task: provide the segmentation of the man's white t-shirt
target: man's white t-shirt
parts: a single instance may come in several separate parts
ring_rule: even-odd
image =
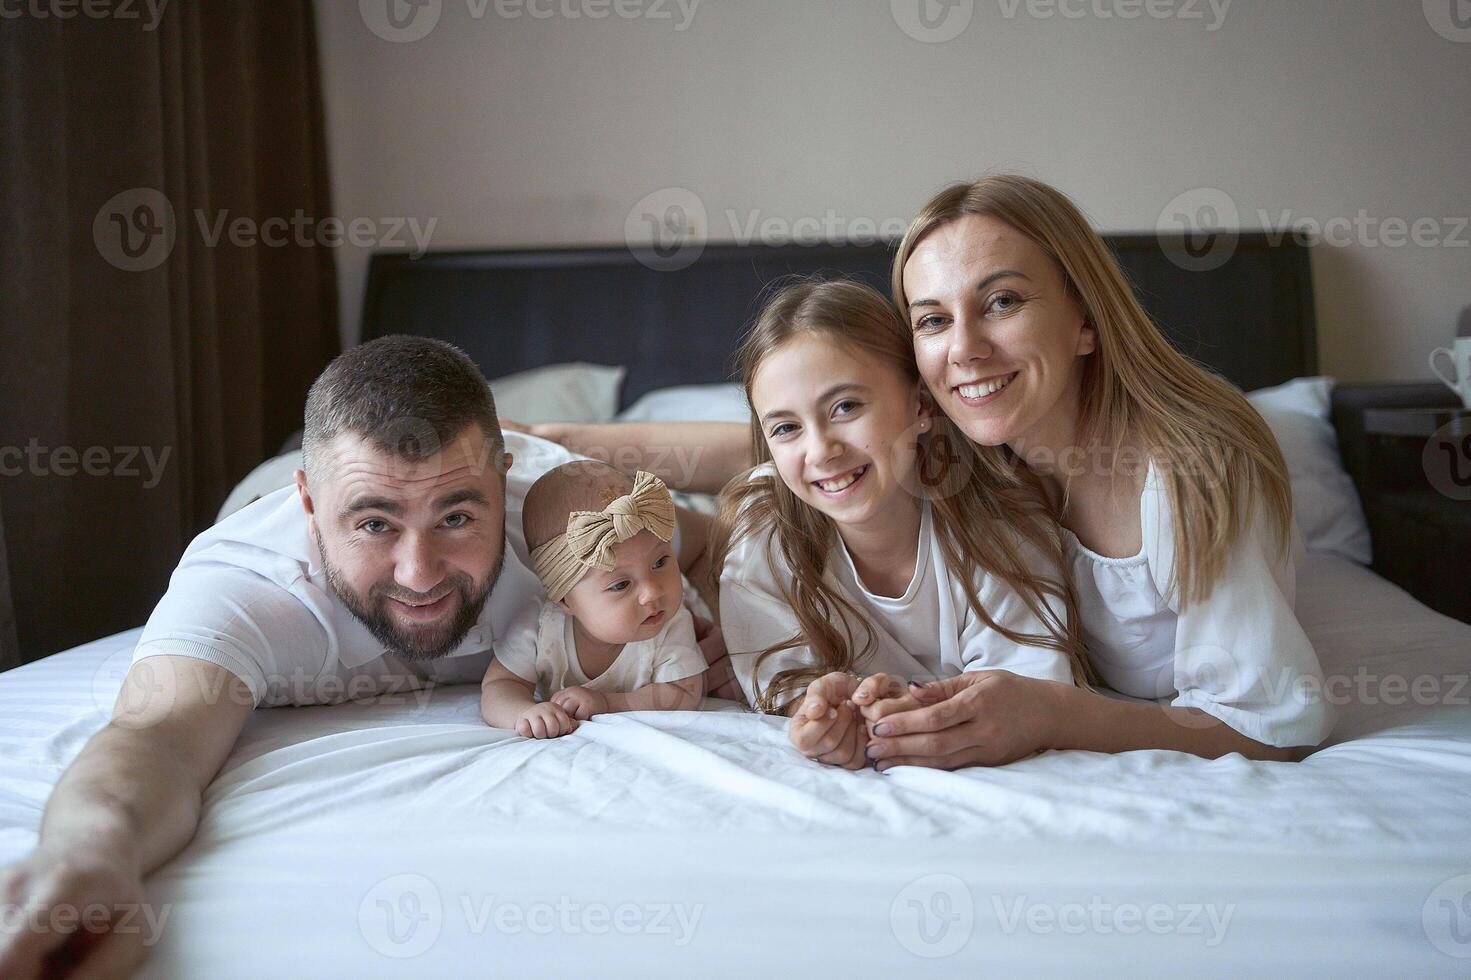
[[[996,623],[1023,634],[1046,635],[1044,624],[1001,577],[978,572],[975,582],[962,582],[951,575],[933,525],[930,504],[924,502],[915,571],[902,597],[884,597],[865,588],[840,537],[836,537],[824,572],[830,586],[864,616],[873,631],[874,647],[854,665],[864,675],[883,672],[901,679],[925,682],[976,670],[999,669],[1063,683],[1073,683],[1068,659],[1055,649],[1014,643],[973,614],[966,595],[973,588],[980,604]],[[798,620],[784,593],[783,584],[792,578],[768,527],[745,537],[730,549],[720,579],[721,627],[737,679],[751,704],[755,702],[758,684],[763,691],[779,671],[816,664],[811,647],[803,645],[771,653],[756,667],[757,653],[800,633]],[[867,637],[861,626],[849,623],[846,630],[859,644]],[[752,472],[752,479],[776,476],[769,464]],[[1067,618],[1059,602],[1048,606],[1060,622]],[[802,695],[800,690],[786,697],[786,703]]]
[[[325,704],[433,683],[479,683],[493,653],[546,597],[543,587],[531,569],[522,531],[522,507],[529,485],[551,468],[579,457],[552,442],[509,431],[503,435],[514,462],[507,476],[506,545],[503,569],[477,622],[454,652],[433,661],[411,661],[389,652],[331,592],[295,486],[268,494],[199,535],[188,547],[144,630],[133,657],[134,663],[159,655],[184,656],[215,663],[245,681],[259,706]]]
[[[511,638],[496,647],[496,659],[511,672],[536,686],[536,698],[543,702],[562,689],[578,686],[602,693],[629,693],[651,684],[678,681],[705,671],[707,664],[696,642],[692,613],[683,605],[656,635],[647,640],[627,643],[611,665],[595,678],[588,678],[577,656],[573,619],[556,603],[546,602],[538,615],[534,638],[518,628]]]

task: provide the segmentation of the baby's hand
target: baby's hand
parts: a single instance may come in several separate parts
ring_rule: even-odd
[[[561,706],[551,702],[541,702],[533,705],[524,710],[518,718],[515,727],[517,734],[523,737],[541,739],[558,737],[569,734],[577,728],[578,722]]]
[[[865,721],[867,737],[872,737],[873,728],[882,718],[895,713],[922,707],[922,703],[897,679],[888,674],[880,673],[866,678],[859,684],[851,698]]]
[[[868,763],[866,756],[867,734],[858,710],[849,698],[856,679],[839,671],[822,676],[808,687],[802,702],[793,715],[789,728],[789,740],[802,754],[821,763],[855,770],[865,768]]]
[[[581,686],[572,686],[557,692],[550,699],[551,703],[558,705],[574,718],[580,721],[589,719],[595,714],[606,713],[609,707],[607,698],[601,693],[593,691]]]

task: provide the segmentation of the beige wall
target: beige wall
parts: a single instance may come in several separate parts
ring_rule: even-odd
[[[1181,208],[1195,214],[1221,190],[1245,229],[1301,218],[1328,226],[1338,244],[1321,244],[1314,254],[1322,370],[1346,380],[1427,379],[1426,352],[1449,337],[1457,311],[1471,300],[1471,28],[1459,32],[1447,12],[1454,0],[1127,0],[700,0],[589,0],[430,0],[410,29],[440,17],[425,38],[387,41],[366,26],[377,0],[318,0],[335,207],[342,218],[414,219],[432,248],[621,242],[631,208],[652,191],[686,187],[704,205],[710,239],[732,239],[755,221],[857,232],[902,222],[940,185],[996,168],[1018,169],[1054,183],[1075,197],[1104,231],[1150,230]],[[340,258],[344,338],[356,339],[368,249],[344,246]],[[917,3],[928,3],[938,33],[965,27],[951,40],[921,43],[899,27]],[[407,229],[388,244],[413,245]]]

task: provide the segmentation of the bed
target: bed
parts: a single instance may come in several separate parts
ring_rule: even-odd
[[[156,916],[139,924],[154,943],[146,977],[621,975],[677,976],[820,975],[1179,975],[1466,976],[1471,961],[1471,626],[1433,612],[1365,567],[1360,543],[1328,512],[1299,578],[1298,613],[1319,652],[1339,718],[1330,740],[1298,764],[1199,759],[1175,752],[1050,752],[996,770],[839,772],[807,762],[788,748],[782,722],[714,702],[701,712],[636,713],[596,719],[560,741],[533,743],[481,724],[475,687],[449,687],[353,704],[257,711],[208,794],[196,839],[147,881]],[[364,336],[409,331],[455,339],[496,376],[578,356],[618,366],[618,384],[590,384],[613,412],[646,409],[668,386],[724,381],[731,343],[772,276],[821,269],[882,280],[886,252],[870,248],[710,248],[687,270],[660,273],[623,249],[375,257]],[[1113,240],[1147,302],[1177,342],[1246,388],[1274,387],[1276,399],[1327,398],[1316,371],[1308,255],[1295,244],[1244,241],[1223,272],[1183,274],[1153,237]],[[106,717],[132,653],[133,630],[0,674],[0,864],[29,852],[51,785]],[[570,375],[541,376],[540,386],[573,386]]]

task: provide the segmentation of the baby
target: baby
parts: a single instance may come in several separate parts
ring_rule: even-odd
[[[567,734],[593,715],[617,711],[696,708],[702,695],[706,662],[696,642],[692,615],[683,605],[682,576],[670,541],[675,528],[675,506],[663,481],[642,471],[632,480],[607,464],[577,460],[552,469],[533,484],[524,499],[523,528],[532,563],[549,596],[537,616],[496,646],[495,655],[482,683],[482,717],[492,727],[512,728],[525,738],[552,738]]]

